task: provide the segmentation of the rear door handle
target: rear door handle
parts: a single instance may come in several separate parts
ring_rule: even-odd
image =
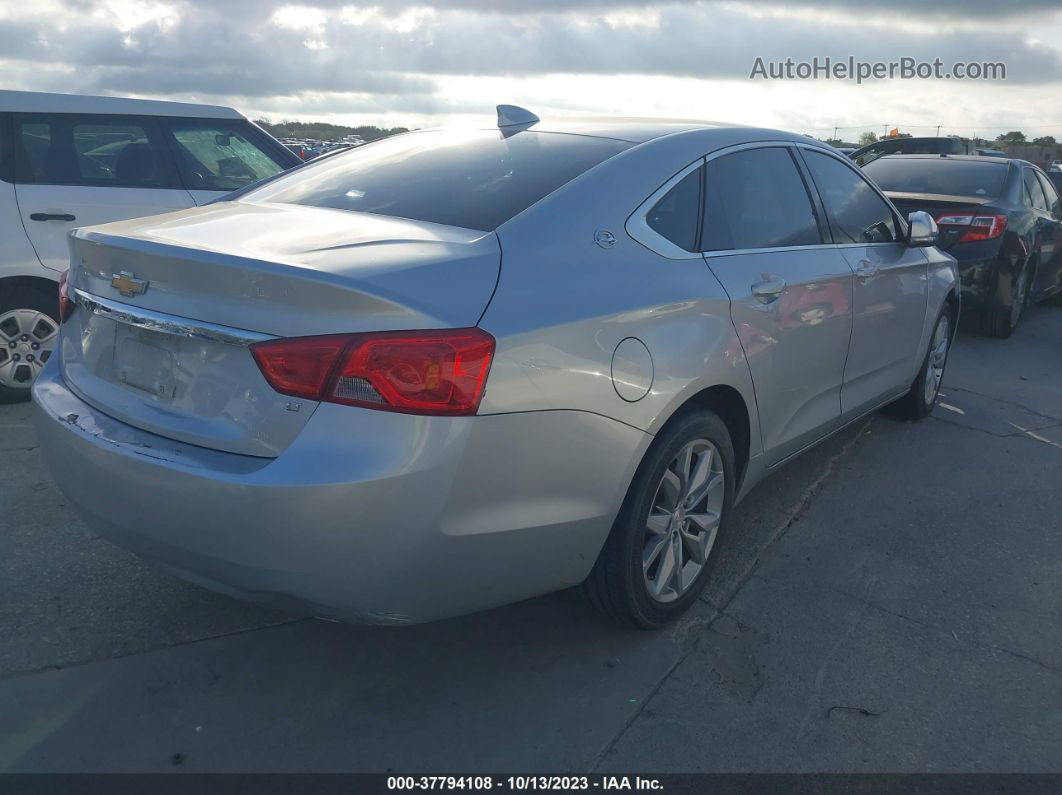
[[[29,218],[34,221],[49,221],[53,220],[69,222],[75,221],[76,217],[72,214],[64,213],[55,214],[49,213],[32,213]]]
[[[753,296],[765,303],[769,303],[777,299],[786,288],[788,283],[782,278],[772,274],[764,274],[759,282],[752,284],[750,288]]]
[[[862,260],[856,270],[856,274],[860,281],[864,283],[878,275],[880,268],[867,260]]]

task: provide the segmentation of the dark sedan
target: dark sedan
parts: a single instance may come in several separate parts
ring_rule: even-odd
[[[938,246],[959,260],[964,306],[979,312],[986,332],[999,338],[1010,337],[1026,305],[1062,291],[1062,206],[1058,191],[1044,172],[1024,160],[991,157],[938,155],[892,155],[865,165],[864,170],[904,214],[923,209],[935,217],[940,230]]]

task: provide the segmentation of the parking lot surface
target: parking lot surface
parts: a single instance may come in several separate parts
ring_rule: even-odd
[[[75,517],[41,465],[27,405],[0,407],[0,448],[6,475],[0,505],[0,771],[375,771],[414,772],[533,771],[674,772],[697,771],[1062,771],[1062,518],[1058,510],[1062,473],[1062,305],[1031,309],[1013,338],[1001,342],[963,331],[952,354],[940,404],[930,419],[913,425],[879,414],[839,434],[759,485],[737,510],[721,564],[701,603],[679,624],[657,634],[614,628],[569,592],[473,616],[409,628],[352,627],[271,612],[209,593],[161,573],[94,536]]]

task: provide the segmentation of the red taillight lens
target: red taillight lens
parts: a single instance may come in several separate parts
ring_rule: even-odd
[[[479,406],[495,345],[494,338],[479,328],[455,330],[388,332],[281,339],[253,344],[251,351],[262,372],[273,388],[282,393],[309,399],[408,413],[456,415],[473,415]]]
[[[972,242],[997,238],[1004,233],[1007,223],[1006,215],[990,214],[962,213],[942,214],[936,218],[938,226],[958,226],[967,227],[967,230],[957,242]]]
[[[349,344],[349,337],[345,335],[321,336],[281,339],[252,344],[251,351],[260,369],[273,388],[281,393],[315,400],[319,400],[340,356]]]
[[[68,277],[69,271],[67,270],[60,275],[58,291],[60,323],[64,322],[72,312],[75,307],[75,304],[71,297],[68,282]]]

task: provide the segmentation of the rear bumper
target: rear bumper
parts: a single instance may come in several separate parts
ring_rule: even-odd
[[[192,581],[237,596],[330,618],[371,623],[414,623],[475,611],[575,585],[585,579],[604,541],[650,435],[588,412],[554,411],[458,418],[409,416],[322,404],[297,438],[277,459],[256,458],[186,445],[128,426],[87,405],[66,387],[54,356],[34,385],[35,418],[42,451],[53,476],[85,521],[102,536]]]
[[[994,293],[997,256],[983,259],[963,260],[958,261],[962,296],[964,305],[974,308],[983,308]]]

